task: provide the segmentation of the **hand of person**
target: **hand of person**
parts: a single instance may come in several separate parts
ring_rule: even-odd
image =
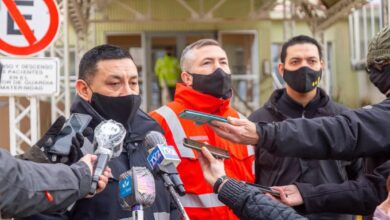
[[[390,216],[390,193],[387,198],[387,199],[377,206],[378,210],[379,209],[385,214],[389,216]]]
[[[69,165],[74,163],[78,161],[83,156],[83,152],[81,150],[84,144],[84,138],[93,134],[93,129],[89,127],[88,127],[82,132],[84,133],[77,132],[75,136],[72,139],[72,143],[69,155],[64,162],[64,163]]]
[[[23,160],[27,160],[39,163],[50,163],[52,162],[48,156],[47,153],[49,149],[49,147],[53,145],[54,140],[61,130],[66,120],[63,116],[60,116],[51,126],[46,132],[41,139],[25,152],[24,154],[18,155],[15,157]]]
[[[206,147],[202,147],[201,152],[199,155],[199,160],[203,173],[204,176],[207,182],[213,187],[215,183],[219,177],[227,175],[226,174],[224,168],[224,164],[222,159],[217,159],[213,157]]]
[[[50,127],[43,136],[35,145],[42,149],[42,150],[46,150],[47,146],[51,146],[53,143],[55,139],[55,138],[60,132],[66,120],[64,116],[61,116],[56,119],[56,120]]]
[[[377,209],[379,209],[386,215],[390,216],[390,176],[388,176],[387,179],[386,183],[386,187],[388,191],[388,196],[386,200],[381,203],[381,204],[377,206]],[[375,219],[375,216],[374,217]]]
[[[303,199],[296,185],[287,185],[285,186],[275,186],[271,187],[272,189],[280,193],[280,201],[286,205],[291,206],[296,206],[304,204]]]
[[[36,144],[46,155],[49,161],[56,163],[60,162],[68,165],[72,164],[78,161],[83,155],[81,148],[84,143],[84,136],[88,136],[92,134],[93,130],[89,127],[84,129],[83,133],[79,132],[71,139],[72,143],[69,151],[69,155],[65,156],[61,156],[57,155],[56,159],[57,160],[53,161],[50,155],[50,150],[53,146],[55,144],[56,138],[60,133],[66,120],[63,116],[60,116],[53,124],[48,130],[45,134]]]
[[[107,166],[103,173],[104,174],[99,177],[98,185],[97,186],[96,193],[99,193],[103,191],[107,185],[109,179],[112,175],[111,173],[111,169],[108,167]],[[86,163],[90,170],[91,174],[92,176],[93,174],[93,168],[95,163],[97,159],[97,157],[96,155],[88,154],[83,157],[79,160],[81,161],[85,163]],[[88,195],[87,198],[93,197]]]
[[[211,121],[209,124],[212,129],[220,136],[235,143],[246,144],[256,145],[259,141],[259,137],[256,131],[256,124],[246,119],[240,119],[232,117],[228,117],[228,123],[221,122],[217,121]]]

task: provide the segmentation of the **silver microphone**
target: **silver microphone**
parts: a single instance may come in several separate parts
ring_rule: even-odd
[[[98,157],[96,162],[94,165],[94,170],[92,178],[92,184],[90,192],[91,195],[94,195],[96,192],[97,185],[99,178],[102,174],[107,166],[108,162],[112,158],[118,157],[121,153],[123,148],[123,141],[126,136],[126,131],[123,125],[113,120],[107,120],[102,122],[95,128],[94,133],[94,140],[96,147],[94,154]]]

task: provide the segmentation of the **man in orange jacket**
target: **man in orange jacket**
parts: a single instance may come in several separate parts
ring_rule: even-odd
[[[229,116],[239,118],[243,116],[230,106],[230,100],[232,96],[231,81],[231,74],[226,53],[221,47],[217,41],[210,39],[202,39],[188,46],[183,50],[180,62],[182,71],[181,76],[183,83],[177,83],[174,101],[150,113],[150,114],[161,126],[165,132],[165,136],[168,144],[173,146],[182,160],[178,167],[178,171],[183,181],[187,194],[179,198],[191,219],[238,219],[229,208],[219,201],[217,195],[203,177],[202,171],[198,160],[198,156],[197,152],[183,146],[183,138],[188,138],[213,145],[229,151],[231,158],[224,161],[227,175],[230,177],[249,182],[253,182],[254,178],[253,170],[254,156],[253,147],[235,144],[217,136],[211,128],[206,124],[198,126],[192,121],[180,118],[178,115],[184,110],[194,110],[224,117]]]

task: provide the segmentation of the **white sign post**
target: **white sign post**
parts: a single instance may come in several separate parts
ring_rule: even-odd
[[[54,95],[59,93],[59,62],[52,59],[0,59],[4,65],[4,70],[2,82],[0,85],[0,95],[9,95],[10,129],[11,154],[22,153],[20,146],[23,141],[30,146],[36,142],[39,129],[39,102],[37,96],[42,95]],[[59,11],[56,0],[21,1],[7,0],[0,0],[0,53],[6,54],[12,56],[31,56],[42,52],[51,45],[59,31],[60,18]],[[20,131],[20,122],[24,117],[28,117],[30,122],[30,131]],[[30,106],[25,107],[17,101],[17,96],[27,96],[30,102]]]

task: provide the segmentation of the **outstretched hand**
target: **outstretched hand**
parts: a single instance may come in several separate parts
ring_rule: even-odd
[[[207,182],[212,186],[213,186],[219,177],[227,175],[226,174],[224,168],[224,164],[223,159],[217,159],[213,157],[206,147],[202,147],[201,153],[199,155],[199,159],[198,157],[203,173],[203,174]]]
[[[42,149],[52,145],[55,139],[55,138],[60,132],[62,128],[66,121],[65,117],[63,116],[61,116],[56,119],[56,120],[49,128],[43,136],[35,145]]]
[[[280,201],[286,205],[291,206],[296,206],[304,204],[303,199],[296,185],[287,185],[285,186],[274,186],[270,188],[273,188],[271,189],[280,193]]]
[[[74,163],[78,161],[83,156],[83,152],[81,150],[84,144],[84,137],[87,137],[93,134],[93,129],[89,127],[88,127],[82,132],[84,133],[78,132],[77,132],[75,136],[72,139],[72,143],[71,148],[69,154],[65,163],[69,165]]]
[[[256,124],[246,119],[240,119],[232,117],[228,117],[228,123],[221,122],[217,121],[211,121],[209,124],[212,129],[220,136],[235,143],[246,144],[256,145],[259,141],[259,137],[256,131]]]
[[[103,191],[107,185],[108,183],[108,181],[112,174],[111,173],[111,169],[108,167],[107,166],[103,173],[99,178],[97,187],[96,192],[97,193],[99,193]],[[91,175],[93,175],[93,169],[95,162],[96,164],[97,157],[96,155],[88,154],[83,157],[79,160],[87,164],[88,167],[90,171]],[[88,196],[86,197],[90,197],[92,196]]]

